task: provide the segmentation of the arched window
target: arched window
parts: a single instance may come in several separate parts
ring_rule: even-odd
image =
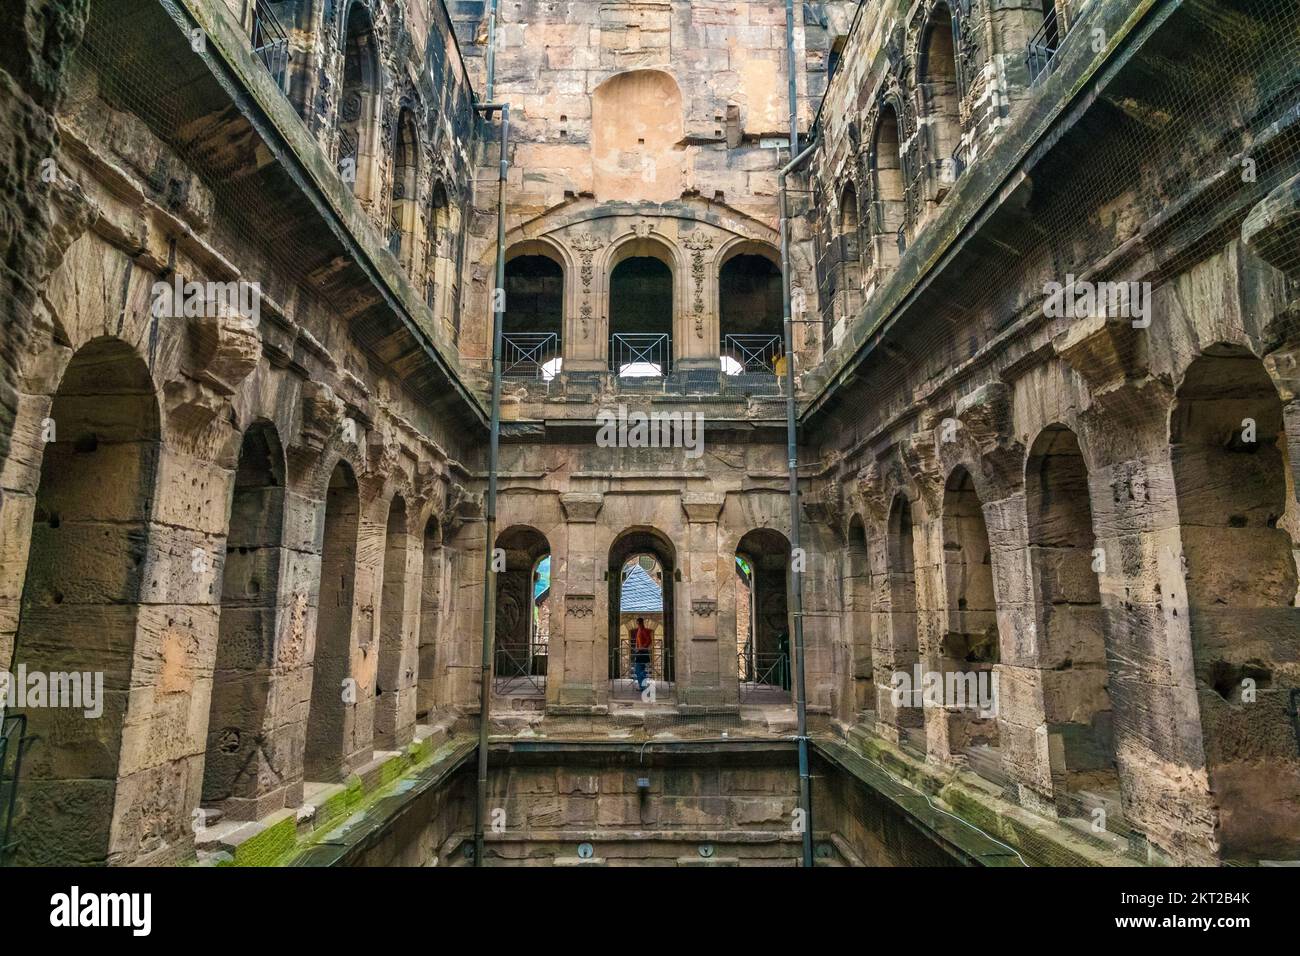
[[[872,146],[871,157],[873,196],[873,224],[875,239],[875,262],[883,266],[892,266],[898,263],[904,240],[900,235],[905,219],[905,179],[900,147],[900,132],[897,112],[891,104],[886,103],[881,106]]]
[[[380,635],[376,673],[374,729],[375,745],[378,749],[393,750],[405,745],[413,736],[416,710],[415,677],[417,648],[412,626],[413,616],[407,602],[407,583],[410,576],[410,562],[415,552],[411,547],[408,524],[408,510],[401,495],[394,497],[390,505],[386,529],[383,560],[379,629]]]
[[[564,274],[562,265],[540,245],[530,244],[522,249],[509,250],[506,266],[506,309],[503,320],[503,373],[506,377],[551,380],[561,369],[564,298]]]
[[[419,163],[419,138],[413,114],[409,108],[403,108],[399,114],[395,136],[395,149],[389,227],[389,248],[410,273],[415,272],[416,232],[418,217]]]
[[[611,682],[611,697],[615,700],[654,700],[671,689],[675,678],[674,588],[676,573],[675,550],[666,536],[655,529],[626,530],[610,547],[608,568],[609,592],[609,675]],[[637,656],[633,641],[639,618],[653,635],[650,653],[642,660],[644,683],[637,687]]]
[[[433,187],[425,219],[426,239],[425,264],[425,293],[426,303],[436,316],[441,315],[446,323],[452,310],[449,298],[442,294],[450,287],[449,277],[453,274],[450,259],[452,252],[449,203],[445,187],[441,181],[436,181]]]
[[[350,7],[344,33],[344,54],[343,77],[337,110],[337,159],[344,182],[352,186],[354,194],[363,201],[373,200],[376,172],[380,81],[378,53],[370,14],[362,3],[353,3]]]
[[[860,516],[854,515],[850,523],[843,581],[843,603],[846,638],[852,652],[855,711],[858,715],[874,715],[876,708],[876,696],[872,663],[871,592],[870,564],[865,524]]]
[[[538,696],[544,693],[549,658],[550,584],[550,545],[545,535],[530,526],[516,525],[506,529],[498,535],[496,546],[505,554],[505,569],[496,573],[496,594],[494,691],[497,695],[516,697]]]
[[[921,85],[924,105],[923,123],[927,130],[930,156],[928,165],[929,195],[934,202],[941,202],[946,196],[960,171],[961,161],[956,158],[961,144],[960,95],[953,35],[955,19],[946,3],[938,3],[933,11],[926,27]]]
[[[619,260],[611,272],[609,315],[611,338],[609,355],[611,369],[620,379],[661,378],[669,373],[672,362],[672,349],[674,280],[672,268],[657,254],[634,255]]]
[[[780,269],[772,254],[742,252],[725,260],[719,272],[719,329],[722,372],[730,376],[750,376],[755,378],[755,384],[772,383],[773,376],[784,373],[782,281]]]
[[[788,699],[791,687],[792,650],[787,598],[789,584],[790,544],[784,535],[773,529],[756,529],[745,534],[738,543],[735,556],[736,594],[737,671],[740,703],[780,702]]]

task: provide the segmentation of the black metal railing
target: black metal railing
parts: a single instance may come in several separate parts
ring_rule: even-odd
[[[17,845],[12,839],[12,826],[22,766],[23,753],[30,741],[26,736],[26,715],[19,714],[0,717],[0,866],[6,865]]]
[[[618,379],[661,379],[670,372],[671,352],[671,336],[666,334],[630,333],[616,333],[611,336],[609,353],[611,370]]]
[[[252,42],[252,50],[260,59],[282,92],[287,92],[289,53],[289,41],[286,33],[265,0],[258,0],[253,9]]]
[[[358,157],[358,142],[345,127],[337,128],[338,146],[337,163],[340,173],[349,187],[354,189],[357,170],[356,168]],[[347,163],[351,163],[351,169],[347,168]]]
[[[783,651],[761,653],[747,649],[738,653],[737,660],[740,703],[755,702],[768,699],[779,699],[791,690],[791,672],[789,655]]]
[[[497,694],[505,695],[544,694],[548,659],[546,644],[535,644],[524,647],[509,647],[497,646],[495,650],[494,689]]]
[[[560,339],[558,333],[502,333],[502,374],[505,378],[551,380],[559,371],[561,366],[560,351]]]
[[[779,335],[749,334],[724,335],[722,347],[722,371],[728,375],[777,374],[780,368],[780,360],[784,354],[783,338]]]
[[[1045,14],[1042,24],[1027,44],[1026,59],[1031,85],[1051,70],[1054,57],[1060,46],[1062,35],[1055,6]]]

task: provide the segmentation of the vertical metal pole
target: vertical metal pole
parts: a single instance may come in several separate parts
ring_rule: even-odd
[[[488,775],[488,744],[495,619],[496,592],[493,566],[499,462],[500,410],[502,367],[502,340],[505,303],[505,197],[508,166],[508,140],[509,106],[489,104],[479,108],[490,111],[499,109],[501,114],[496,273],[496,281],[493,293],[492,379],[488,487],[485,508],[484,552],[484,580],[477,793],[475,820],[475,866],[482,866],[484,854],[484,828],[487,805]]]
[[[779,175],[780,234],[783,290],[783,331],[786,362],[786,403],[792,562],[803,561],[801,545],[794,360],[789,250],[790,236],[788,204],[785,183],[786,171],[802,158],[799,152],[798,101],[794,35],[795,25],[793,0],[786,0],[786,28],[791,162]],[[802,598],[802,571],[791,565],[791,586],[796,674],[797,739],[799,767],[799,798],[804,828],[802,836],[803,867],[814,866],[811,785],[806,715],[805,655]]]
[[[485,98],[490,104],[493,100],[494,94],[495,64],[495,40],[498,0],[492,0],[489,16],[488,33],[488,43],[486,67],[487,76],[486,81]]]

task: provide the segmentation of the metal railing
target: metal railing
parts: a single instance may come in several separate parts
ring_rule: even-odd
[[[789,655],[784,651],[760,653],[747,649],[738,653],[737,657],[740,703],[755,702],[762,700],[780,700],[791,690],[791,669]]]
[[[24,750],[31,741],[26,737],[26,715],[20,714],[0,717],[0,867],[5,865],[16,847],[16,842],[11,840],[12,824],[15,808]]]
[[[560,341],[558,333],[502,333],[502,377],[520,379],[537,379],[548,381],[560,371]]]
[[[289,60],[289,41],[286,33],[276,17],[264,0],[258,0],[253,9],[253,22],[251,35],[253,52],[259,57],[281,91],[287,93],[288,66]]]
[[[1062,35],[1055,6],[1045,15],[1042,24],[1028,43],[1026,54],[1026,60],[1031,84],[1036,82],[1051,70],[1054,57],[1060,46]]]
[[[538,644],[520,648],[503,647],[499,645],[495,648],[494,691],[501,695],[544,694],[548,659],[546,644]]]
[[[724,335],[722,349],[722,370],[726,375],[756,374],[777,374],[779,361],[784,355],[783,338],[779,335],[747,334]]]
[[[661,379],[670,372],[671,352],[671,336],[666,334],[630,333],[616,333],[611,336],[609,353],[610,359],[610,369],[618,379]]]

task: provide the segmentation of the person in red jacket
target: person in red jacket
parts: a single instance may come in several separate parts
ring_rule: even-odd
[[[644,618],[638,618],[636,626],[631,631],[635,677],[639,690],[644,690],[647,682],[647,669],[650,663],[653,632],[645,625]]]

